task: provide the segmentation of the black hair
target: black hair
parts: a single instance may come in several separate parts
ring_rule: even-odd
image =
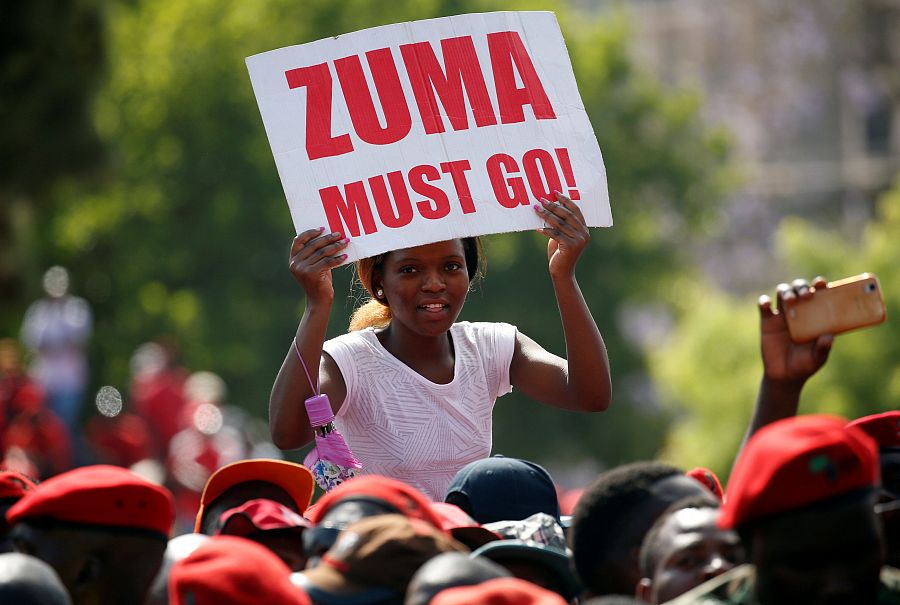
[[[643,577],[652,578],[656,567],[659,562],[655,550],[656,542],[665,523],[674,513],[684,509],[718,509],[721,505],[712,497],[693,496],[679,500],[669,506],[666,510],[655,522],[644,538],[639,556],[640,572]]]
[[[598,573],[600,566],[605,562],[621,558],[624,539],[630,529],[628,524],[623,522],[630,513],[650,496],[649,488],[659,480],[682,474],[681,470],[671,465],[656,461],[643,461],[617,467],[603,473],[585,491],[575,507],[569,540],[575,571],[584,585],[595,594],[601,595],[618,592],[617,582],[610,574]]]

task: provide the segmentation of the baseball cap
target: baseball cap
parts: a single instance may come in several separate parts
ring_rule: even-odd
[[[687,476],[697,481],[711,492],[715,496],[717,500],[721,502],[723,498],[723,491],[719,480],[715,473],[709,469],[704,467],[698,467],[685,472]]]
[[[797,509],[860,489],[877,486],[880,482],[877,445],[862,429],[846,426],[846,419],[824,415],[807,415],[780,420],[761,429],[750,439],[735,465],[728,487],[718,524],[722,529],[732,529],[767,516]]]
[[[497,578],[477,585],[456,587],[447,589],[438,593],[431,602],[431,605],[565,605],[566,601],[559,595],[529,582],[516,578]]]
[[[521,560],[533,562],[549,570],[558,580],[565,593],[561,595],[568,600],[574,599],[582,590],[582,586],[573,573],[569,556],[567,552],[563,550],[534,542],[519,540],[501,540],[486,544],[473,552],[470,557],[484,557],[503,565],[504,561]]]
[[[880,448],[891,447],[900,447],[900,411],[890,411],[882,413],[865,416],[854,420],[847,424],[848,427],[855,427],[862,430],[873,439],[874,439]]]
[[[480,547],[489,542],[501,539],[500,535],[481,525],[473,519],[459,507],[452,504],[441,502],[432,502],[429,507],[441,518],[442,528],[460,542],[472,549]]]
[[[25,495],[26,492],[30,491],[36,487],[36,482],[24,474],[13,470],[2,470],[0,473],[0,500],[17,499]]]
[[[169,592],[171,605],[244,605],[248,603],[267,603],[271,605],[310,605],[310,599],[290,581],[291,570],[276,555],[263,546],[243,538],[219,535],[211,537],[185,558],[173,564],[169,577]]]
[[[301,515],[281,504],[272,500],[261,498],[250,500],[239,506],[225,511],[220,517],[216,535],[229,535],[245,537],[261,531],[293,529],[301,530],[312,527],[312,523]]]
[[[240,483],[255,481],[271,483],[285,490],[295,503],[298,511],[305,511],[309,506],[314,490],[314,482],[311,472],[302,465],[287,461],[271,459],[252,459],[238,461],[222,467],[212,474],[203,489],[197,514],[194,531],[200,532],[205,508],[228,489]]]
[[[318,566],[295,575],[295,581],[301,585],[317,603],[335,602],[353,594],[362,597],[359,602],[377,602],[391,595],[403,594],[414,573],[429,559],[444,552],[468,551],[463,545],[425,521],[396,514],[369,517],[352,524],[343,530],[335,543],[322,558]],[[371,601],[365,600],[364,595],[371,595]]]
[[[533,462],[499,455],[475,461],[463,467],[452,480],[444,500],[458,505],[480,523],[524,519],[539,511],[552,516],[558,521],[561,515],[555,485],[546,470]],[[462,505],[459,495],[467,503]]]
[[[7,513],[7,520],[11,525],[23,521],[43,518],[66,522],[108,527],[139,529],[157,533],[164,538],[168,537],[175,518],[174,499],[169,491],[124,468],[105,465],[94,465],[75,469],[47,479],[23,496]]]
[[[331,508],[340,502],[351,500],[374,500],[387,505],[401,515],[422,520],[439,529],[443,529],[443,520],[430,508],[430,500],[420,491],[400,481],[379,475],[365,475],[355,477],[341,484],[321,498],[309,513],[309,518],[314,524],[318,524]]]

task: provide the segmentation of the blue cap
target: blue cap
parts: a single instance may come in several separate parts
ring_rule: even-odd
[[[448,488],[445,500],[460,507],[480,524],[502,521],[525,519],[538,512],[548,514],[559,522],[560,510],[555,486],[548,472],[541,466],[529,461],[497,455],[468,464],[457,473]]]

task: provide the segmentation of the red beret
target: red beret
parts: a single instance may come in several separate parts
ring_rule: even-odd
[[[17,471],[11,470],[2,470],[0,473],[0,500],[20,498],[27,492],[35,488],[36,484],[31,478]]]
[[[156,532],[165,537],[169,535],[175,518],[173,498],[169,491],[124,468],[104,465],[98,465],[79,468],[53,477],[41,483],[11,507],[7,513],[7,519],[10,524],[40,518],[99,526],[141,529]]]
[[[169,600],[172,605],[243,605],[249,603],[265,603],[269,605],[309,605],[310,601],[302,589],[293,585],[290,579],[291,570],[279,557],[262,545],[243,538],[222,535],[212,537],[185,558],[173,564],[169,577]]]
[[[900,411],[891,411],[883,413],[865,416],[852,421],[846,426],[860,428],[878,443],[878,447],[889,447],[900,446]]]
[[[556,593],[540,587],[530,582],[516,578],[496,578],[476,585],[448,588],[437,593],[431,601],[431,605],[565,605],[566,601]]]
[[[766,516],[793,510],[862,488],[877,486],[880,482],[877,445],[860,428],[846,428],[846,420],[821,414],[784,419],[762,428],[748,442],[740,456],[732,473],[718,525],[725,529],[731,529]]]
[[[430,508],[430,500],[418,490],[400,481],[378,475],[362,475],[344,482],[323,496],[311,510],[307,511],[308,518],[316,525],[333,506],[346,499],[373,499],[382,501],[396,509],[398,513],[410,518],[418,518],[440,529],[444,526],[442,518]]]

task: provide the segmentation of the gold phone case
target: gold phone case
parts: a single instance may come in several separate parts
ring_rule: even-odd
[[[818,291],[809,299],[796,299],[785,301],[785,318],[792,341],[799,343],[809,342],[824,334],[837,334],[881,323],[886,319],[885,306],[881,289],[876,277],[868,272],[834,282],[830,282],[827,288]]]

